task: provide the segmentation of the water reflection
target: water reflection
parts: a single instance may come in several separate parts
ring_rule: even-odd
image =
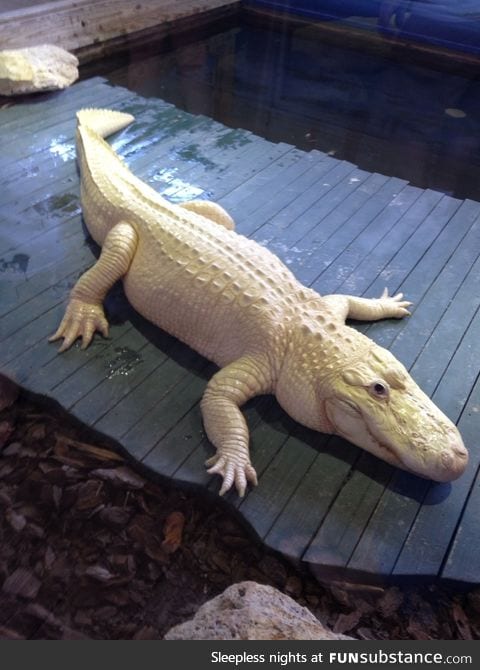
[[[348,48],[321,39],[316,31],[318,25],[306,23],[273,29],[243,24],[171,51],[145,57],[138,53],[131,53],[125,66],[119,68],[105,62],[102,71],[111,81],[144,95],[158,97],[192,113],[207,115],[234,129],[245,128],[273,141],[284,141],[306,150],[317,149],[353,163],[368,171],[397,176],[423,188],[433,188],[460,197],[480,198],[480,84],[477,72],[444,71],[433,59],[432,67],[419,63],[414,52],[393,58],[387,47],[372,49]]]

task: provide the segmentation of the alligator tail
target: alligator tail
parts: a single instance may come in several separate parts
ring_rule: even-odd
[[[78,124],[89,129],[103,138],[124,128],[134,121],[134,117],[130,114],[106,109],[86,108],[78,111],[76,115]]]

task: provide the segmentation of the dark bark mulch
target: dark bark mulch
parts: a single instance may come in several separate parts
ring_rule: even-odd
[[[309,608],[327,627],[363,639],[480,639],[480,590],[460,594],[435,585],[403,588],[332,584],[325,586],[260,545],[218,501],[146,480],[128,466],[120,454],[58,410],[50,409],[23,395],[0,415],[0,639],[159,639],[170,627],[191,617],[203,603],[236,582],[248,579],[275,586]]]

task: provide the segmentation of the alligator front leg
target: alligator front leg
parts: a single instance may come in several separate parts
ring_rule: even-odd
[[[257,485],[257,475],[250,461],[249,450],[249,431],[244,417],[239,408],[249,399],[260,394],[271,392],[271,385],[268,380],[267,367],[259,360],[246,355],[222,369],[214,375],[208,384],[201,402],[201,407],[204,425],[208,437],[217,450],[216,455],[206,461],[209,474],[220,474],[223,478],[220,496],[229,490],[234,482],[240,496],[244,495],[247,482]]]
[[[137,234],[132,226],[123,222],[114,226],[107,235],[104,241],[100,257],[93,267],[83,274],[72,290],[66,312],[60,325],[54,335],[50,337],[48,341],[54,341],[64,337],[59,352],[67,350],[78,337],[82,337],[82,348],[86,348],[90,343],[96,330],[100,331],[104,337],[108,336],[108,323],[105,317],[102,303],[108,291],[118,279],[124,276],[129,268],[137,247]]]
[[[340,312],[343,319],[350,319],[370,321],[378,320],[386,318],[402,318],[410,314],[408,307],[412,305],[411,302],[403,300],[403,293],[399,293],[393,296],[390,296],[386,287],[379,298],[366,298],[337,294],[325,296],[322,299],[327,302],[335,312]]]

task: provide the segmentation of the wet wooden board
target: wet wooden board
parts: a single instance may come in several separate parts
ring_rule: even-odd
[[[324,293],[343,292],[376,296],[387,284],[392,292],[403,290],[416,305],[411,319],[355,325],[402,360],[436,403],[459,425],[472,457],[467,472],[456,483],[439,485],[399,471],[337,437],[313,433],[289,419],[272,397],[257,398],[244,407],[251,431],[252,459],[259,475],[259,486],[241,500],[231,491],[224,499],[268,546],[309,565],[321,578],[363,579],[443,579],[471,583],[480,583],[479,545],[480,386],[478,380],[480,353],[480,204],[413,187],[399,178],[370,173],[316,151],[305,153],[287,144],[273,144],[246,131],[227,128],[206,117],[189,115],[158,99],[145,99],[97,78],[80,83],[61,93],[48,94],[0,111],[0,214],[0,371],[34,392],[51,397],[88,425],[115,440],[146,472],[198,487],[215,496],[220,481],[205,474],[204,461],[213,451],[202,430],[199,401],[215,366],[141,318],[128,304],[119,286],[106,298],[112,338],[97,338],[86,352],[76,346],[59,357],[56,345],[46,342],[62,316],[69,290],[98,254],[82,224],[74,146],[75,109],[97,105],[133,112],[137,122],[111,140],[132,170],[175,203],[199,197],[223,203],[237,221],[237,229],[273,250],[303,282]]]

